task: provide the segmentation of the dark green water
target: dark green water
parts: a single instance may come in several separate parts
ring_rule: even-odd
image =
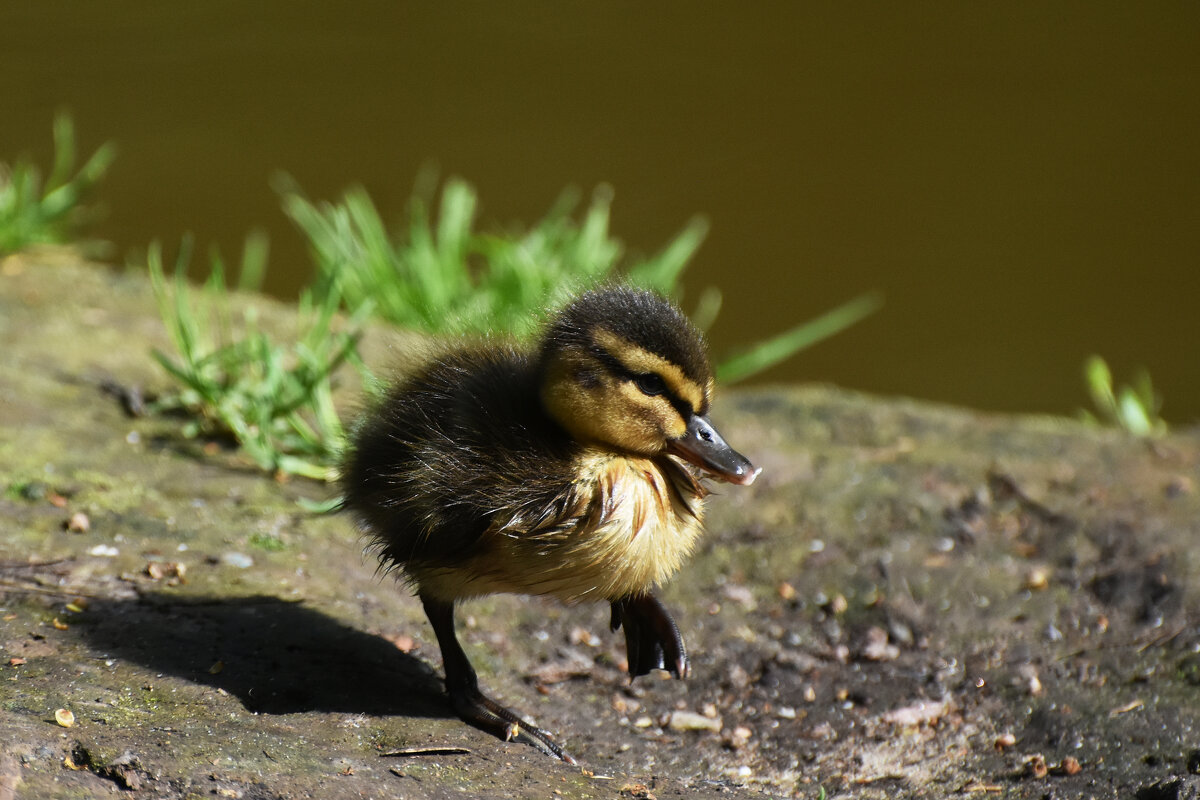
[[[332,198],[351,182],[364,182],[386,214],[398,219],[419,168],[431,162],[474,183],[482,193],[484,222],[536,219],[565,186],[615,186],[614,229],[633,249],[655,249],[697,211],[711,219],[711,233],[687,280],[692,296],[709,283],[724,289],[725,307],[712,335],[717,351],[766,335],[872,288],[886,293],[886,309],[853,330],[768,374],[768,380],[817,380],[992,409],[1067,412],[1087,403],[1079,368],[1089,352],[1103,353],[1121,378],[1144,364],[1166,397],[1165,416],[1184,423],[1200,417],[1200,145],[1200,3],[808,4],[561,4],[523,2],[496,4],[142,2],[4,4],[0,12],[0,159],[28,151],[47,164],[53,111],[71,109],[85,149],[113,139],[122,151],[101,193],[109,214],[94,232],[116,244],[118,260],[156,237],[172,242],[187,230],[233,254],[251,226],[272,234],[270,289],[286,295],[309,277],[303,248],[267,183],[277,169],[291,172],[312,197]]]

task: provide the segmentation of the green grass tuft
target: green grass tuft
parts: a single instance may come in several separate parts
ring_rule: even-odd
[[[43,184],[40,168],[24,157],[11,165],[0,163],[0,256],[36,245],[66,243],[78,234],[81,225],[88,221],[91,211],[83,205],[85,199],[103,177],[115,156],[115,148],[110,142],[103,145],[75,172],[76,159],[74,129],[70,118],[61,113],[54,121],[53,131],[55,147],[54,161],[50,174]],[[94,248],[97,243],[83,243]]]
[[[413,198],[405,225],[395,234],[390,233],[364,188],[352,187],[337,204],[310,202],[289,177],[277,180],[285,211],[308,240],[318,276],[313,290],[320,298],[336,292],[350,310],[372,301],[378,317],[395,325],[434,334],[465,334],[501,331],[523,338],[534,333],[542,310],[585,287],[614,278],[622,263],[623,247],[609,232],[611,191],[597,190],[578,222],[572,216],[580,201],[577,194],[566,191],[538,223],[527,230],[486,233],[474,230],[478,196],[467,182],[452,179],[444,185],[435,219],[426,200]],[[676,292],[678,276],[704,237],[707,225],[699,218],[692,220],[658,255],[630,262],[626,267],[628,281],[669,294]]]
[[[340,298],[331,293],[318,304],[307,291],[300,298],[298,334],[290,345],[277,345],[259,325],[252,305],[235,322],[219,255],[213,254],[210,277],[194,299],[184,276],[191,248],[184,242],[172,282],[164,274],[161,249],[156,243],[149,248],[147,262],[160,311],[178,355],[174,358],[156,350],[153,356],[181,387],[155,401],[155,411],[182,411],[191,418],[184,431],[189,437],[232,438],[262,469],[279,474],[294,474],[321,480],[336,478],[336,461],[345,441],[344,429],[332,402],[332,374],[343,362],[355,358],[361,318],[370,311],[368,306],[344,328],[334,324]],[[265,258],[265,243],[248,243],[246,259]],[[261,265],[243,262],[242,274],[261,272]]]
[[[1161,435],[1167,432],[1167,423],[1160,417],[1161,399],[1154,390],[1149,374],[1143,370],[1136,374],[1134,384],[1122,386],[1115,390],[1111,371],[1104,359],[1094,354],[1086,360],[1084,366],[1084,378],[1097,413],[1081,412],[1084,419],[1095,423],[1117,426],[1137,436],[1147,437]]]

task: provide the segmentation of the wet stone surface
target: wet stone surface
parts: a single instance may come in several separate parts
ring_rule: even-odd
[[[1200,789],[1199,436],[1188,430],[1151,443],[1055,418],[1004,417],[810,387],[728,392],[714,413],[727,437],[765,469],[750,489],[722,487],[710,503],[708,533],[692,562],[662,593],[691,647],[692,673],[683,683],[656,674],[628,683],[621,635],[609,633],[606,609],[500,596],[465,605],[461,634],[488,690],[559,736],[582,770],[489,737],[455,720],[441,697],[439,653],[417,602],[373,565],[347,518],[308,514],[297,501],[327,499],[329,488],[301,480],[280,484],[230,454],[178,439],[173,421],[129,416],[112,383],[151,392],[165,383],[147,353],[165,340],[144,280],[46,257],[5,261],[0,282],[0,733],[0,797],[326,798],[487,797],[929,797],[933,796],[1194,798]],[[286,325],[287,310],[252,298],[265,318]]]

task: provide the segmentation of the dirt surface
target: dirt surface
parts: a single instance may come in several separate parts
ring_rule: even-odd
[[[454,719],[441,696],[439,652],[417,602],[374,566],[347,518],[308,514],[297,501],[326,499],[328,486],[266,478],[230,452],[179,439],[174,420],[130,417],[114,388],[165,386],[147,352],[165,340],[145,280],[43,254],[0,263],[0,799],[102,797],[360,798],[947,797],[1200,797],[1200,564],[1198,559],[1200,436],[1188,430],[1151,443],[1062,419],[1001,417],[810,386],[727,392],[714,413],[729,441],[766,469],[750,489],[723,488],[710,504],[709,533],[694,560],[663,592],[691,647],[692,675],[685,683],[653,676],[628,684],[621,635],[608,632],[606,609],[500,596],[464,607],[463,640],[490,692],[558,734],[583,769],[567,767],[525,747],[500,742]],[[283,325],[288,312],[267,300],[249,299]]]

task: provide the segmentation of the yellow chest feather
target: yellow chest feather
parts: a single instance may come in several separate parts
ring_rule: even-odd
[[[453,570],[439,570],[413,575],[423,587],[448,596],[465,597],[501,592],[555,596],[566,601],[617,599],[649,590],[675,573],[693,549],[701,530],[704,489],[684,466],[666,457],[656,460],[596,454],[582,461],[565,514],[537,532],[510,529],[501,522],[490,531],[482,551],[467,564]]]

